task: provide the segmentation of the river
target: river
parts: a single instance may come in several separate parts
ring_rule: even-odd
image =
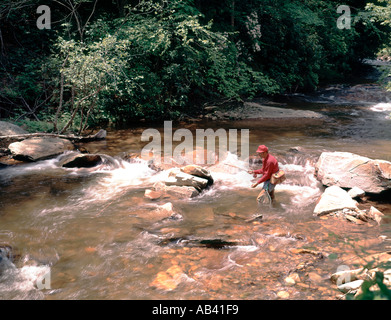
[[[313,209],[324,188],[314,177],[314,164],[322,151],[346,151],[378,159],[391,160],[391,104],[378,96],[372,101],[368,95],[365,102],[349,103],[319,101],[313,97],[304,100],[292,95],[284,103],[291,108],[311,110],[324,114],[328,118],[320,121],[267,121],[263,120],[213,121],[204,120],[177,125],[193,131],[198,128],[249,129],[250,154],[254,153],[259,144],[266,144],[287,173],[287,180],[276,188],[276,204],[272,207],[263,207],[263,220],[246,221],[258,210],[255,199],[259,191],[250,188],[254,177],[232,166],[247,167],[246,163],[232,154],[222,163],[209,167],[215,183],[199,196],[188,200],[150,200],[144,197],[145,190],[164,178],[165,173],[152,170],[144,160],[126,161],[121,157],[125,153],[139,153],[145,144],[140,137],[146,126],[120,130],[110,130],[106,140],[83,144],[92,153],[107,154],[107,163],[97,169],[59,168],[59,158],[0,169],[0,299],[279,299],[337,299],[340,293],[328,278],[342,265],[355,266],[350,262],[356,257],[390,250],[391,241],[391,202],[384,199],[371,203],[386,214],[381,225],[371,224],[358,225],[332,217],[319,218],[313,215]],[[151,213],[167,202],[172,202],[176,216],[170,219],[156,220]],[[294,283],[285,281],[293,273],[295,277]]]

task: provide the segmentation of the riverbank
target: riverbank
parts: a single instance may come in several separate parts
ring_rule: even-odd
[[[266,121],[285,120],[290,120],[294,121],[298,119],[312,120],[325,119],[322,109],[316,111],[303,108],[306,104],[323,104],[362,106],[382,104],[391,101],[391,92],[385,90],[380,83],[379,80],[385,68],[389,68],[391,65],[390,61],[374,60],[367,59],[364,63],[362,74],[348,80],[344,83],[327,84],[320,86],[317,90],[307,93],[299,93],[301,92],[283,94],[272,97],[261,97],[251,100],[239,102],[230,102],[214,104],[210,103],[195,109],[200,110],[198,115],[192,116],[184,115],[180,117],[181,120],[190,122],[202,119],[207,119],[213,121],[220,121],[258,119],[262,119]]]
[[[379,111],[391,111],[391,92],[387,91],[379,85],[375,83],[370,82],[352,86],[345,84],[340,84],[330,85],[310,94],[305,94],[299,93],[280,96],[270,99],[257,99],[245,102],[239,107],[233,108],[230,106],[211,106],[204,108],[204,112],[197,118],[215,121],[244,120],[251,120],[255,119],[275,121],[276,120],[290,120],[294,121],[300,119],[305,121],[312,120],[326,120],[327,116],[323,113],[324,109],[320,107],[318,111],[305,110],[310,105],[317,104],[326,108],[329,104],[349,107],[353,106],[357,107],[370,106]]]

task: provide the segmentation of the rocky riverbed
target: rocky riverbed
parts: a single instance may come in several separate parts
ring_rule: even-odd
[[[382,194],[390,190],[390,162],[374,160],[349,153],[325,152],[316,161],[314,175],[327,188],[319,197],[313,212],[317,219],[292,225],[273,215],[273,210],[262,219],[252,219],[237,208],[218,215],[235,223],[228,230],[224,224],[211,234],[195,233],[190,234],[174,225],[184,218],[177,201],[190,201],[205,193],[214,183],[213,172],[219,172],[223,165],[218,163],[208,168],[194,165],[162,167],[152,161],[148,166],[163,177],[144,191],[143,196],[148,206],[139,208],[135,216],[150,223],[148,234],[157,235],[157,245],[163,248],[159,270],[149,281],[149,287],[159,291],[163,299],[167,293],[186,287],[192,294],[184,298],[197,298],[196,292],[203,291],[217,299],[256,299],[260,297],[267,299],[307,299],[316,298],[329,299],[344,298],[348,294],[362,295],[361,285],[366,281],[375,281],[378,270],[385,275],[384,283],[390,287],[389,270],[387,263],[391,262],[391,252],[378,253],[370,248],[391,241],[387,236],[375,231],[389,217],[375,208],[370,199],[375,193]],[[91,173],[115,162],[110,156],[103,154],[83,154],[79,152],[62,150],[63,155],[58,156],[59,151],[53,151],[52,157],[57,157],[56,166],[76,170],[87,168]],[[371,230],[370,237],[353,239],[345,238],[345,233],[352,234],[356,228]],[[130,163],[136,163],[141,160],[137,154],[123,157]],[[93,247],[85,247],[86,255],[94,255],[98,249]],[[329,270],[337,259],[342,270]],[[108,207],[104,206],[97,214],[97,220]],[[147,270],[154,270],[157,266],[147,263]],[[358,253],[356,247],[365,247],[365,253]],[[289,152],[297,153],[304,152],[299,148],[294,148]],[[260,166],[259,161],[251,160],[251,166]],[[122,258],[124,266],[130,263],[126,258]],[[135,268],[137,272],[143,274],[144,270]],[[250,234],[250,238],[243,238],[243,234]],[[365,267],[370,262],[373,268]],[[37,146],[36,151],[40,153],[41,148]],[[57,281],[63,276],[56,275]],[[52,140],[44,140],[45,145]]]
[[[389,200],[389,139],[386,95],[381,95],[379,88],[371,85],[335,86],[317,95],[291,95],[277,101],[252,101],[246,104],[241,115],[220,107],[206,109],[202,117],[178,124],[190,128],[248,128],[250,132],[250,151],[262,143],[268,145],[287,174],[287,180],[276,188],[276,202],[273,207],[265,206],[262,219],[257,218],[256,196],[259,191],[250,188],[252,176],[239,168],[260,168],[261,162],[251,155],[247,163],[230,155],[226,160],[209,166],[168,165],[140,160],[140,136],[145,127],[122,130],[109,130],[106,139],[85,143],[77,143],[75,149],[56,152],[44,160],[26,162],[13,159],[9,141],[2,146],[4,167],[0,170],[1,265],[0,290],[4,298],[35,299],[146,299],[344,299],[350,295],[369,294],[359,291],[364,281],[378,281],[378,272],[384,275],[383,282],[389,287],[389,256],[391,236],[391,206]],[[38,290],[35,281],[40,275],[50,270],[52,290]],[[281,107],[301,112],[288,112],[282,119]],[[370,290],[379,290],[379,285],[373,285]]]

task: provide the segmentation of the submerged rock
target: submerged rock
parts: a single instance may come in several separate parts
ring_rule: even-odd
[[[296,147],[290,147],[288,151],[288,152],[293,153],[301,153],[305,152],[305,149],[303,147],[299,146],[294,146]]]
[[[176,214],[174,211],[173,206],[171,202],[169,202],[165,204],[160,206],[155,210],[152,213],[154,216],[160,218],[158,219],[163,219],[171,217]]]
[[[157,274],[155,278],[150,284],[151,287],[154,287],[160,290],[167,291],[171,291],[177,288],[178,285],[183,281],[185,281],[189,279],[188,277],[178,265],[173,265],[165,271],[162,271]]]
[[[199,191],[196,188],[188,186],[166,186],[165,191],[168,195],[171,195],[178,198],[182,199],[183,198],[191,198],[195,197],[199,195]]]
[[[366,192],[373,193],[379,193],[386,190],[391,189],[391,162],[383,160],[373,160],[369,158],[346,152],[323,152],[316,164],[316,173],[317,177],[324,185],[329,186],[335,185],[344,188],[349,188],[358,187]]]
[[[148,190],[145,190],[144,196],[149,199],[152,200],[156,200],[162,197],[163,193],[164,192],[152,190],[150,189],[146,189]]]
[[[294,285],[298,282],[300,282],[300,278],[299,274],[295,272],[296,273],[293,273],[286,277],[284,280],[285,283],[290,286],[293,285]]]
[[[151,200],[155,200],[163,198],[171,198],[176,200],[179,199],[187,199],[195,197],[199,195],[199,191],[195,188],[190,186],[168,186],[161,182],[157,182],[151,189],[146,189],[144,195],[147,198]]]
[[[70,150],[74,150],[74,146],[69,140],[57,138],[50,137],[40,138],[35,137],[18,142],[10,143],[9,148],[14,159],[18,160],[27,161],[37,161],[52,158]]]
[[[139,210],[136,214],[137,217],[145,220],[151,223],[153,223],[161,221],[168,219],[177,220],[182,218],[181,214],[177,213],[174,209],[173,205],[171,202],[167,202],[167,203],[160,205],[153,206],[152,208],[148,207]]]

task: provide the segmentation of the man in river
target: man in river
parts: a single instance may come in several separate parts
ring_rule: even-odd
[[[264,145],[260,145],[256,151],[258,155],[262,158],[262,169],[252,171],[252,170],[248,171],[249,174],[253,174],[254,178],[259,174],[262,174],[262,177],[255,183],[250,187],[255,188],[260,184],[264,182],[262,190],[259,194],[257,198],[258,203],[265,195],[269,195],[272,203],[275,197],[274,192],[275,185],[272,184],[270,180],[273,174],[278,172],[279,168],[278,163],[275,157],[268,153],[268,148]]]

